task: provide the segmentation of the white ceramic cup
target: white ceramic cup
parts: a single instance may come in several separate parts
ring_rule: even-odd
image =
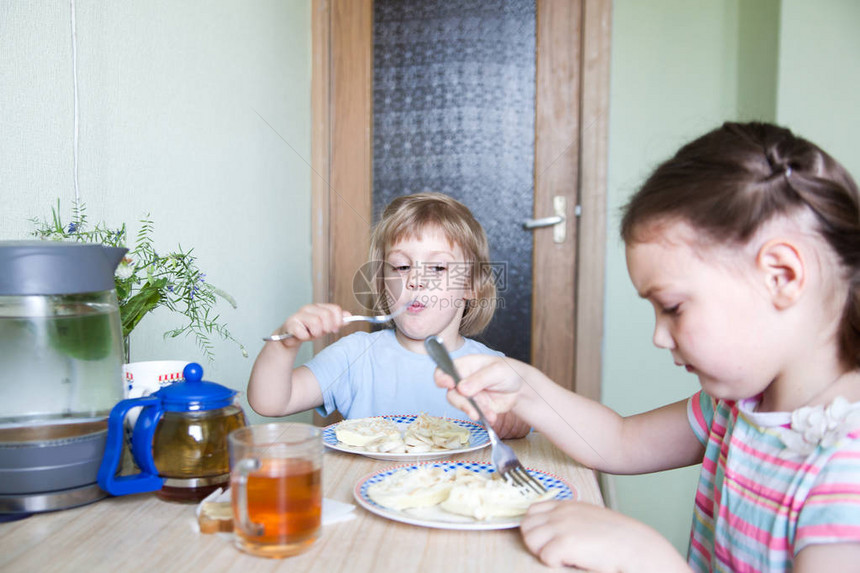
[[[158,360],[127,363],[123,365],[123,373],[124,379],[123,392],[126,399],[148,396],[164,387],[184,380],[183,371],[189,361],[173,360]],[[125,422],[127,436],[135,424],[141,408],[136,406],[128,412]]]

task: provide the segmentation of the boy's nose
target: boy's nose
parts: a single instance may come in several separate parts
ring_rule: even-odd
[[[422,274],[420,267],[417,265],[411,269],[407,278],[407,287],[411,289],[416,289],[424,287],[424,282]]]

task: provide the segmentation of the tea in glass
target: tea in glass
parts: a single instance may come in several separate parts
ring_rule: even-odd
[[[313,544],[320,534],[322,506],[321,475],[322,446],[320,429],[306,424],[277,423],[249,427],[234,431],[229,435],[231,471],[231,487],[236,545],[245,552],[259,556],[280,558],[301,553]]]

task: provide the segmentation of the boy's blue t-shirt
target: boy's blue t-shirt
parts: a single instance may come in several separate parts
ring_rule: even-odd
[[[445,389],[435,386],[433,375],[436,365],[429,356],[415,353],[403,348],[397,340],[393,328],[371,333],[357,332],[340,339],[324,349],[304,365],[310,369],[320,385],[325,404],[316,410],[325,417],[337,410],[347,419],[392,414],[416,414],[425,413],[435,416],[467,419],[466,414],[448,403]],[[504,355],[474,340],[466,338],[462,347],[451,353],[453,358],[474,354]]]

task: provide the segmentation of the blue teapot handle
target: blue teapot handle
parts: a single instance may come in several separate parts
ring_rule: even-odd
[[[105,491],[115,496],[156,491],[163,487],[164,479],[159,476],[152,455],[152,444],[156,427],[163,413],[160,397],[154,395],[139,398],[122,400],[112,409],[108,421],[108,432],[104,455],[97,476],[99,486]],[[115,476],[123,449],[124,421],[129,410],[139,406],[143,407],[135,426],[132,439],[132,447],[136,463],[141,469],[140,473],[124,476]]]

